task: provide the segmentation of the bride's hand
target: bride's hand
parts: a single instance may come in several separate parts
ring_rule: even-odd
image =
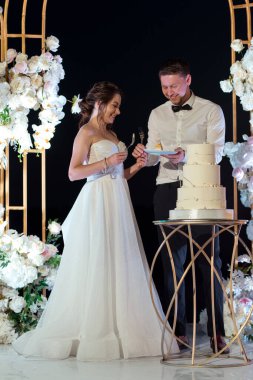
[[[118,152],[120,153],[116,153],[106,158],[107,164],[108,167],[115,166],[124,162],[127,157],[127,152]]]
[[[142,168],[146,166],[147,165],[147,161],[148,155],[146,154],[142,156],[137,158],[136,160],[136,164],[137,164],[139,168]]]

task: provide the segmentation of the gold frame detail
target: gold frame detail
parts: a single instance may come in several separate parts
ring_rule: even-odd
[[[39,154],[41,159],[41,205],[42,239],[44,242],[46,239],[46,158],[45,149],[40,150],[36,149],[30,149],[24,154],[22,162],[23,168],[22,176],[23,175],[22,187],[23,199],[22,205],[16,206],[10,204],[10,173],[12,169],[9,164],[9,146],[6,149],[6,154],[8,161],[8,165],[6,169],[0,168],[0,202],[5,206],[6,220],[8,223],[8,228],[11,228],[9,221],[10,213],[12,211],[21,211],[23,214],[23,233],[27,235],[27,211],[28,177],[27,162],[28,154]],[[5,0],[4,13],[0,15],[0,51],[1,61],[4,61],[8,47],[9,40],[14,38],[21,39],[21,53],[27,53],[27,39],[37,39],[41,40],[41,52],[45,51],[46,14],[47,0],[43,0],[41,14],[41,34],[26,34],[26,24],[27,0],[23,0],[21,20],[21,33],[17,34],[13,34],[9,33],[8,28],[9,4],[11,0]]]

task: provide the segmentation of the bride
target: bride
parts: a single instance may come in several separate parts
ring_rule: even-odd
[[[113,359],[161,355],[161,338],[163,326],[154,309],[149,291],[149,270],[130,198],[127,180],[137,173],[146,163],[144,158],[138,158],[135,164],[124,170],[123,163],[127,156],[126,146],[118,138],[111,128],[115,118],[120,114],[121,90],[111,82],[99,82],[94,85],[80,104],[81,110],[80,127],[75,139],[69,169],[69,177],[71,181],[88,178],[62,226],[64,242],[64,249],[55,284],[41,318],[35,330],[25,333],[12,343],[14,348],[21,355],[60,359],[64,359],[74,355],[80,361],[93,360],[109,360]],[[167,344],[171,346],[171,352],[178,352],[177,342],[168,334]],[[156,306],[162,315],[160,302],[156,295]]]

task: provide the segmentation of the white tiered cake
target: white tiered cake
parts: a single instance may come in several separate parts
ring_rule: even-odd
[[[187,162],[183,168],[183,183],[182,187],[178,189],[176,209],[170,210],[169,217],[171,219],[233,219],[233,210],[226,209],[226,189],[220,185],[220,166],[215,163],[215,148],[213,144],[209,144],[192,144],[187,146]]]

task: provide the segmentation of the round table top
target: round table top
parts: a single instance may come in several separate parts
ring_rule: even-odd
[[[175,225],[226,225],[243,225],[247,224],[248,220],[222,219],[166,219],[162,220],[157,220],[152,222],[156,225],[162,225],[166,226]]]

